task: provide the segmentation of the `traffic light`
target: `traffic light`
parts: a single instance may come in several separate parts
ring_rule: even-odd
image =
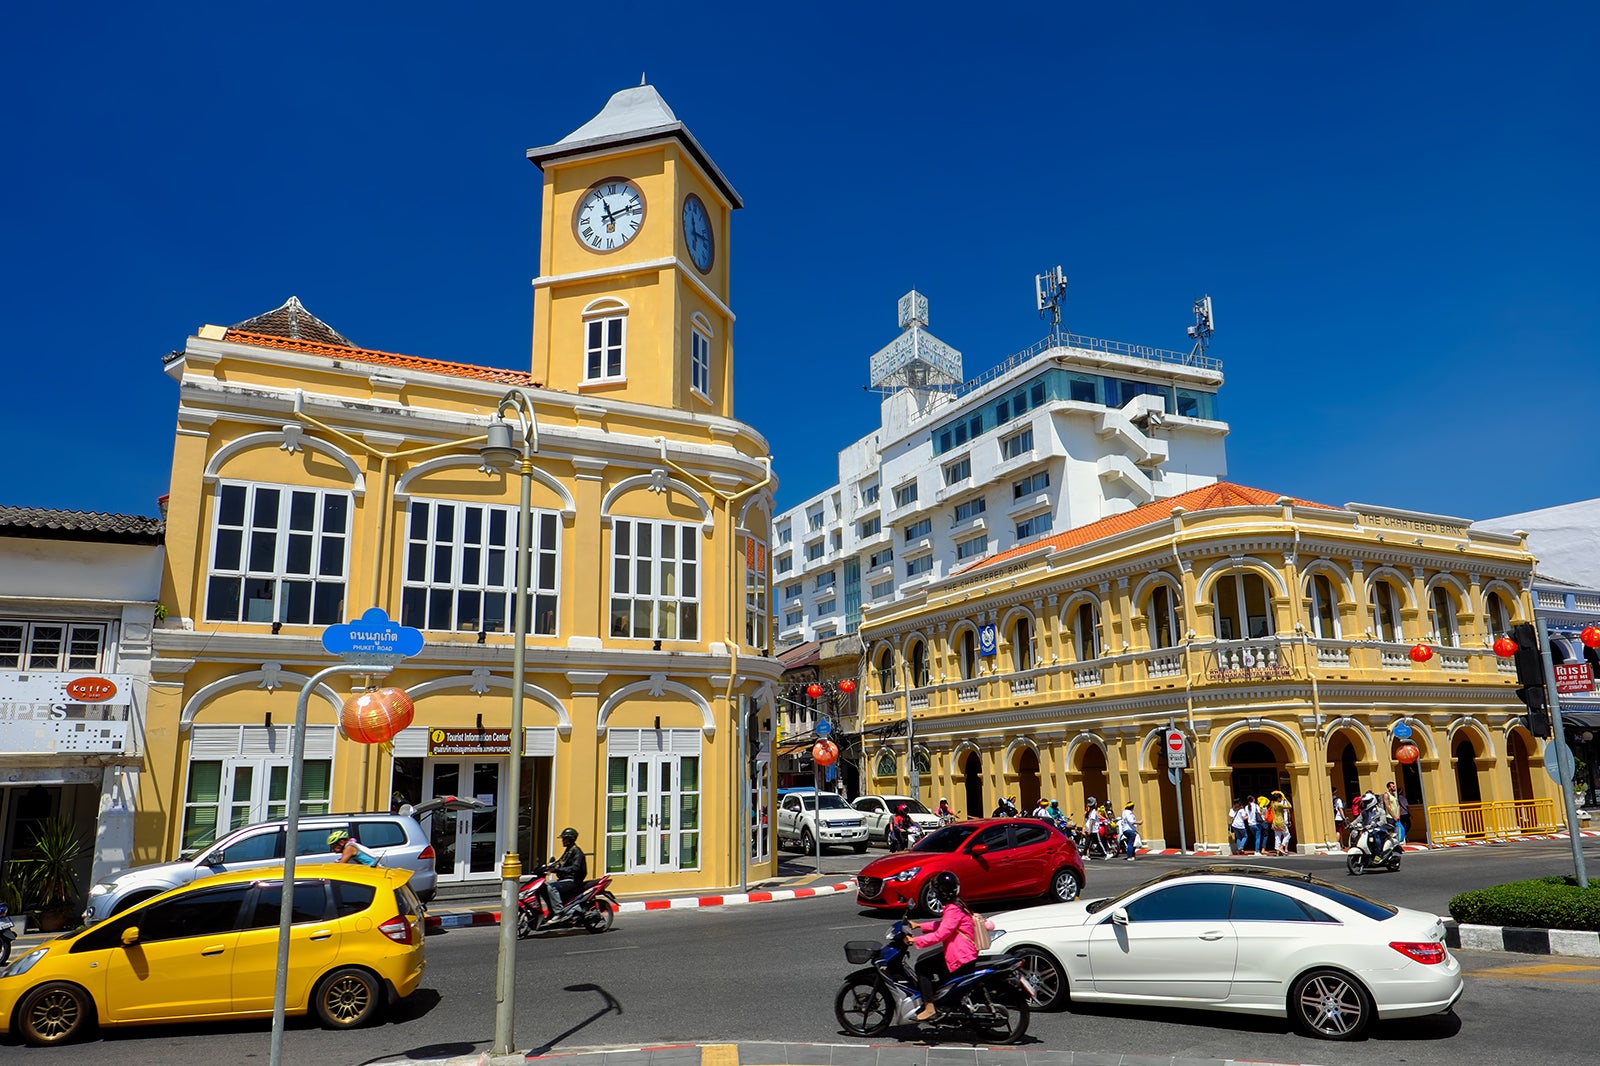
[[[1548,739],[1552,732],[1546,696],[1544,667],[1534,626],[1526,622],[1512,627],[1509,635],[1517,646],[1514,657],[1519,686],[1516,695],[1528,709],[1525,721],[1530,733],[1536,738]]]

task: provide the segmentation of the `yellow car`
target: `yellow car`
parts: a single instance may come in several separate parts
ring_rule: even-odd
[[[173,1021],[271,1017],[274,1003],[282,877],[279,870],[251,869],[203,879],[155,897],[84,930],[53,939],[0,970],[0,1034],[15,1031],[33,1046],[62,1044],[88,1034],[96,1025],[117,1026]],[[423,910],[408,885],[411,870],[323,863],[296,873],[285,1009],[292,1015],[314,1012],[327,1028],[348,1029],[370,1022],[388,1000],[403,999],[415,990],[425,968]]]

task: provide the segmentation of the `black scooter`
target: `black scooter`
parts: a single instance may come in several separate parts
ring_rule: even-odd
[[[17,936],[13,921],[8,914],[9,909],[7,904],[0,902],[0,966],[4,966],[9,958],[12,948],[12,943]]]

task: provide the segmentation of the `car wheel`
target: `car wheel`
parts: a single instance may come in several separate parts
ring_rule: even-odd
[[[1376,1011],[1366,990],[1352,978],[1336,970],[1322,969],[1312,971],[1295,980],[1287,1002],[1291,1019],[1307,1035],[1334,1040],[1348,1040],[1357,1038],[1367,1029]]]
[[[1347,857],[1347,870],[1350,875],[1362,875],[1365,871],[1365,860],[1363,856],[1359,854],[1352,854]]]
[[[935,894],[931,877],[921,890],[919,896],[921,909],[928,915],[937,918],[942,915],[945,905]]]
[[[809,829],[805,829],[802,833],[800,843],[801,847],[801,851],[807,854],[816,854],[816,844],[814,836]]]
[[[352,967],[347,967],[333,971],[319,983],[314,994],[314,1009],[323,1026],[332,1029],[353,1029],[368,1023],[375,1017],[382,999],[382,988],[377,978],[368,971]]]
[[[593,934],[604,933],[610,929],[614,921],[614,914],[609,906],[602,903],[585,913],[583,920],[584,927],[587,932]]]
[[[1009,953],[1023,960],[1021,971],[1034,991],[1028,999],[1028,1005],[1035,1010],[1051,1010],[1064,1006],[1070,999],[1069,983],[1065,971],[1050,954],[1039,948],[1025,947]]]
[[[1077,872],[1068,867],[1064,867],[1055,873],[1051,880],[1049,894],[1054,899],[1060,902],[1069,902],[1077,898],[1081,892],[1081,882]]]
[[[866,842],[862,842],[851,845],[856,854],[863,854],[867,849],[868,845]]]
[[[41,1047],[68,1043],[83,1036],[92,1029],[94,1022],[93,1002],[87,992],[79,986],[63,982],[42,984],[25,995],[18,1008],[16,1019],[23,1038],[28,1044]]]
[[[882,981],[870,972],[848,978],[836,995],[835,1008],[836,1019],[843,1030],[851,1036],[864,1037],[878,1035],[887,1029],[893,1017],[892,1000]]]

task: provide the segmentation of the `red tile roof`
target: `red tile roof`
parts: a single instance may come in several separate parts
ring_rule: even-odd
[[[1140,506],[1134,510],[1110,516],[1063,532],[1022,543],[956,572],[969,573],[1036,550],[1042,547],[1059,550],[1080,546],[1107,537],[1171,519],[1172,509],[1181,507],[1190,512],[1241,506],[1273,506],[1282,498],[1282,494],[1226,482],[1216,483]],[[1332,506],[1298,498],[1290,498],[1295,507],[1340,510]]]
[[[528,372],[438,360],[253,332],[230,328],[224,336],[227,341],[265,348],[299,352],[333,359],[367,363],[399,369],[448,375],[529,387],[542,387]]]

